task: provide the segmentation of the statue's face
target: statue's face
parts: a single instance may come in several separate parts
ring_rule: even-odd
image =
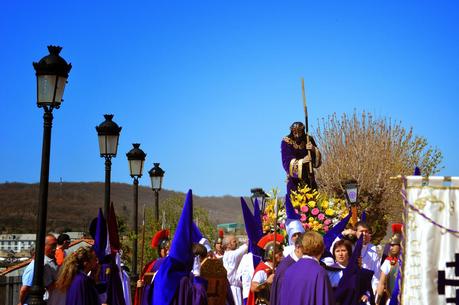
[[[293,137],[297,140],[304,136],[305,132],[304,129],[304,125],[295,123],[291,126],[291,130]]]

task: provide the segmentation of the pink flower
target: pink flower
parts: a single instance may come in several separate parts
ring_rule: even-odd
[[[285,224],[284,223],[280,223],[280,227],[281,229],[285,229]]]
[[[304,223],[302,224],[304,229],[307,230],[311,229],[310,228],[309,224],[308,223]]]
[[[301,210],[302,212],[307,213],[309,209],[307,205],[303,206],[302,205]]]
[[[313,216],[317,216],[320,212],[321,211],[317,208],[313,208],[315,209],[312,209],[311,213]]]
[[[263,221],[267,221],[268,220],[268,216],[267,215],[263,215],[262,219],[263,217]]]
[[[307,218],[306,215],[302,214],[301,215],[300,221],[302,222],[306,221]]]
[[[325,225],[327,226],[331,224],[331,220],[330,219],[326,219],[324,222],[324,226]]]
[[[329,228],[328,226],[324,226],[323,228],[324,232],[328,232]]]
[[[294,209],[295,213],[299,214],[297,213],[299,213],[298,209]]]
[[[318,216],[318,219],[321,221],[325,219],[325,215],[322,213],[321,212]]]

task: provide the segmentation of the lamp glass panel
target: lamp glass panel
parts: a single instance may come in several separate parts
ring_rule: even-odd
[[[63,77],[58,77],[57,79],[57,83],[56,94],[54,98],[54,103],[58,105],[61,104],[64,92],[65,87],[67,80],[67,78]]]
[[[264,200],[264,196],[257,196],[255,197],[257,200],[259,205],[263,205],[262,204]]]
[[[140,177],[142,174],[142,170],[144,161],[142,160],[129,160],[130,174],[132,176],[136,176]]]
[[[99,143],[100,155],[106,155],[106,136],[104,135],[99,135],[98,137]]]
[[[41,75],[37,76],[37,103],[41,105],[48,105],[53,103],[54,90],[56,83],[57,76],[53,75]]]
[[[162,177],[157,176],[153,176],[152,178],[151,176],[151,181],[152,189],[155,190],[161,190],[162,181]]]
[[[116,156],[117,152],[119,135],[106,135],[106,154],[109,155]]]
[[[346,191],[347,192],[350,203],[356,203],[357,201],[357,187],[349,187],[351,188],[347,188]]]

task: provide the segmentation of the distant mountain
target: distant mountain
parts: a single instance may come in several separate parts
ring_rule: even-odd
[[[97,216],[98,208],[103,207],[104,201],[104,183],[97,182],[89,183],[50,183],[49,186],[47,231],[86,231],[91,220]],[[39,184],[13,183],[2,183],[0,187],[0,232],[8,233],[35,232],[37,217]],[[208,210],[211,221],[216,224],[230,222],[242,222],[242,216],[239,198],[230,196],[216,197],[206,197],[194,196],[194,205]],[[111,183],[111,200],[114,204],[117,215],[125,219],[129,224],[132,220],[133,204],[133,185],[121,183]],[[141,221],[143,204],[150,208],[154,207],[154,194],[150,188],[144,187],[139,187],[139,224]],[[162,201],[172,196],[185,194],[173,191],[163,190],[159,194],[161,208]]]

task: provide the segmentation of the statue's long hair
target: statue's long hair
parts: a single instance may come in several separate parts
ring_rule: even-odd
[[[76,274],[81,271],[84,271],[85,263],[89,263],[93,259],[95,255],[94,251],[88,247],[81,247],[73,253],[68,255],[65,259],[59,271],[58,277],[56,283],[56,288],[62,291],[66,291],[70,286]]]

